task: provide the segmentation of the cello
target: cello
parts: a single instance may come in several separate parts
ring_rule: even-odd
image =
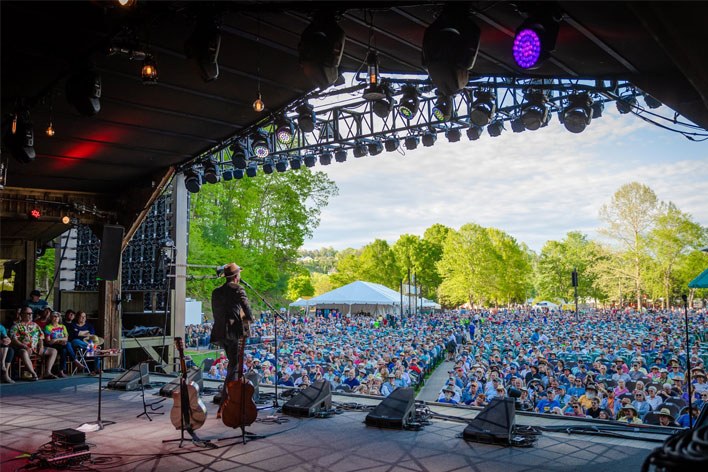
[[[220,410],[222,420],[225,425],[232,428],[241,428],[243,441],[246,442],[246,434],[245,427],[250,425],[256,420],[258,412],[253,397],[255,391],[254,387],[245,377],[243,373],[244,355],[246,340],[248,338],[246,324],[244,322],[244,331],[243,335],[239,340],[238,364],[237,369],[237,379],[226,383],[225,388],[226,398]]]
[[[187,431],[193,439],[193,441],[200,441],[194,432],[195,430],[200,428],[206,422],[207,411],[206,407],[199,396],[199,385],[192,381],[188,381],[188,377],[184,353],[184,347],[182,338],[175,336],[175,346],[179,353],[181,370],[180,387],[172,393],[174,402],[170,415],[171,420],[176,429],[180,429],[182,433],[182,438],[180,442],[184,440],[184,432]]]

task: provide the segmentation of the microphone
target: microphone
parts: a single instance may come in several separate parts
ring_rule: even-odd
[[[251,285],[249,284],[243,279],[238,279],[240,280],[238,281],[247,287],[253,290],[253,287],[249,286]]]

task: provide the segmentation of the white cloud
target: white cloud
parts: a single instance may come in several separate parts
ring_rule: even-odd
[[[378,156],[355,159],[350,154],[347,163],[317,168],[326,172],[339,186],[340,192],[323,212],[320,226],[314,232],[313,238],[305,243],[306,249],[332,245],[336,248],[360,247],[379,237],[393,243],[402,233],[422,234],[431,224],[440,223],[456,228],[469,222],[500,228],[538,251],[546,240],[562,238],[569,230],[581,230],[593,236],[600,223],[597,217],[600,206],[609,200],[616,189],[624,183],[638,181],[651,186],[662,200],[671,200],[702,224],[708,224],[708,167],[706,161],[708,150],[704,144],[688,142],[630,116],[620,116],[610,111],[596,121],[582,134],[570,134],[556,120],[540,131],[515,134],[508,130],[496,139],[485,134],[479,141],[469,142],[465,137],[458,143],[448,143],[441,133],[434,147],[421,147],[402,156],[398,153],[383,153]]]

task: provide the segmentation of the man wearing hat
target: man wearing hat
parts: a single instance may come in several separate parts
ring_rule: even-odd
[[[40,299],[42,293],[36,289],[30,292],[30,298],[24,302],[24,306],[27,306],[31,308],[33,312],[33,318],[35,318],[41,314],[44,308],[48,307],[48,301]]]
[[[622,409],[620,414],[623,415],[619,419],[620,422],[631,424],[643,424],[642,420],[637,416],[637,410],[633,405],[629,404],[623,404]]]
[[[249,302],[244,289],[239,283],[241,268],[233,262],[224,266],[222,274],[225,278],[225,283],[219,287],[213,290],[211,299],[213,316],[214,321],[211,336],[211,342],[223,346],[228,360],[228,368],[224,385],[228,382],[235,379],[235,374],[238,364],[238,347],[240,338],[244,336],[245,329],[253,319]],[[226,398],[226,395],[222,395],[222,406]]]
[[[679,427],[679,425],[675,420],[671,412],[668,408],[663,408],[658,411],[659,419],[659,425],[664,426]]]

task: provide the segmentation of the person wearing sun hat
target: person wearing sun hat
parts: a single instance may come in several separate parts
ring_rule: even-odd
[[[637,416],[637,410],[633,405],[629,404],[623,404],[621,412],[621,416],[618,420],[623,423],[634,424],[643,424],[642,420]]]
[[[658,411],[659,419],[659,425],[664,426],[679,427],[679,424],[675,420],[671,412],[668,408],[662,408]]]

